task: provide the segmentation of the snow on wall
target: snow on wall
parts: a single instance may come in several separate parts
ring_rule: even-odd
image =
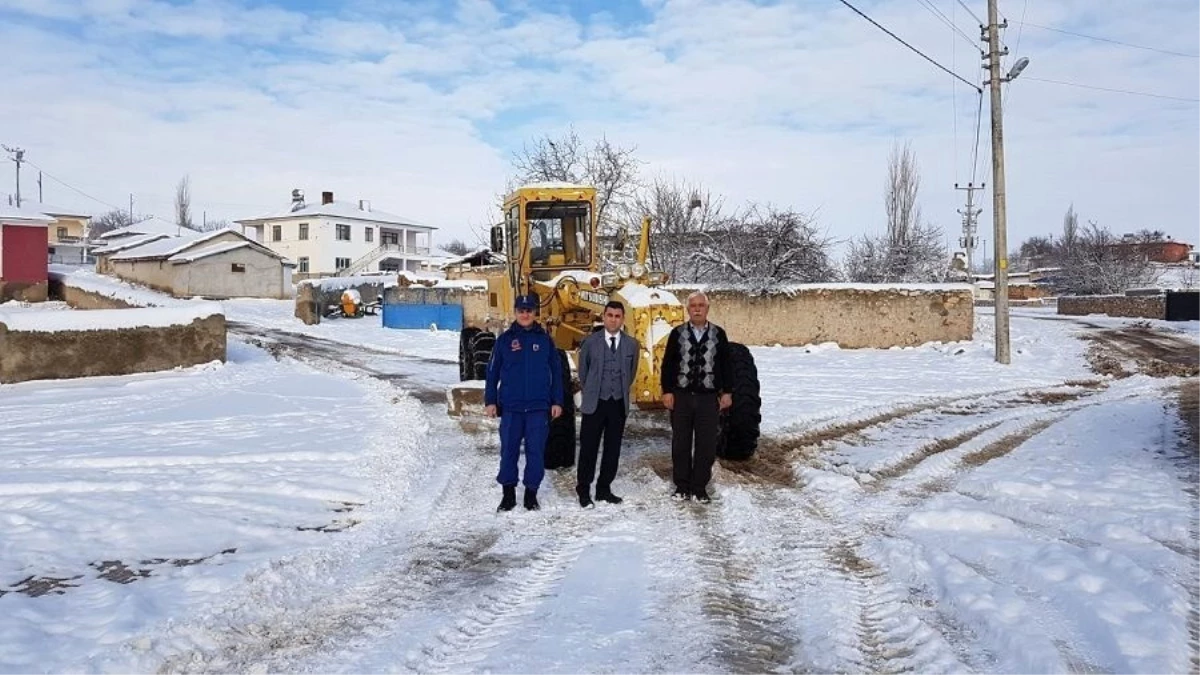
[[[674,291],[692,291],[717,292],[721,291],[742,292],[754,295],[794,295],[807,291],[846,290],[864,292],[923,292],[972,291],[972,285],[963,283],[824,283],[800,284],[779,284],[766,289],[751,286],[732,284],[707,284],[673,283],[662,287]]]
[[[399,285],[398,276],[393,274],[391,275],[367,275],[340,277],[334,277],[318,279],[310,279],[299,282],[298,287],[306,285],[324,291],[336,291],[358,286],[374,284],[381,284],[385,288]]]
[[[142,307],[172,307],[188,305],[189,301],[173,298],[168,295],[150,290],[115,278],[99,274],[87,269],[61,265],[50,265],[50,278],[81,290],[120,300],[130,305]]]
[[[9,331],[43,332],[111,330],[148,327],[186,326],[196,320],[224,314],[221,304],[212,302],[198,302],[183,307],[41,312],[0,312],[0,324],[6,325]]]

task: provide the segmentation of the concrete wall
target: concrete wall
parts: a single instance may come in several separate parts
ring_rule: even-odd
[[[1057,313],[1061,315],[1073,315],[1104,314],[1115,317],[1147,318],[1152,319],[1166,319],[1166,298],[1162,294],[1151,296],[1128,296],[1120,295],[1098,296],[1059,296]]]
[[[964,341],[973,339],[974,303],[970,288],[926,290],[800,287],[792,292],[769,295],[752,295],[736,290],[707,291],[711,303],[710,320],[725,328],[731,340],[750,345],[774,345],[795,346],[833,341],[843,348],[888,348],[896,346],[914,346],[930,342]],[[683,302],[692,289],[672,286],[672,290]]]
[[[109,259],[108,266],[112,275],[124,280],[146,286],[165,293],[172,293],[174,278],[173,264],[160,260],[122,261]]]
[[[285,287],[285,268],[278,259],[252,248],[243,248],[189,262],[175,265],[173,294],[182,297],[202,296],[209,298],[225,298],[240,297],[286,299],[291,295],[290,283]],[[246,271],[238,273],[232,272],[232,267],[235,263],[243,265]]]
[[[202,319],[196,319],[189,325],[58,332],[12,331],[0,322],[0,382],[9,383],[33,380],[115,375],[164,370],[206,363],[216,360],[224,362],[226,357],[226,329],[224,316],[218,314]],[[128,312],[152,311],[132,309]]]

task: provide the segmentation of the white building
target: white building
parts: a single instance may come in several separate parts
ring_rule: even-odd
[[[285,211],[260,217],[236,221],[246,234],[297,264],[296,277],[300,279],[323,276],[354,275],[379,271],[420,271],[430,257],[433,232],[436,228],[419,224],[412,219],[372,209],[368,201],[360,200],[356,204],[335,201],[332,192],[323,192],[320,204],[306,204],[302,190],[293,190],[291,207]]]

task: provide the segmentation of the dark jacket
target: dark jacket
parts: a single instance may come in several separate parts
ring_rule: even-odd
[[[508,329],[497,338],[487,370],[485,389],[485,405],[498,405],[503,412],[528,412],[548,409],[553,405],[563,405],[563,377],[559,353],[547,332],[537,322],[527,329],[514,322]]]
[[[681,388],[678,379],[682,368],[687,368],[682,362],[680,337],[690,333],[690,321],[673,329],[669,335],[666,345],[661,373],[661,386],[664,394],[673,394],[688,391],[700,393],[716,392],[721,394],[732,393],[733,381],[732,362],[729,354],[728,341],[725,330],[709,321],[709,330],[717,345],[714,366],[714,383],[712,387],[706,387],[699,383],[694,383],[686,390]]]

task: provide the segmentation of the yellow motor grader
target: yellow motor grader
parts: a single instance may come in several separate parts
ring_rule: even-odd
[[[484,379],[496,338],[512,321],[512,308],[516,295],[535,294],[541,299],[538,318],[559,348],[563,366],[565,393],[578,391],[574,376],[579,345],[590,333],[601,328],[604,307],[611,300],[621,301],[626,309],[625,330],[642,344],[637,378],[633,385],[631,404],[640,409],[662,408],[661,371],[669,331],[688,319],[681,299],[662,287],[668,279],[665,273],[647,269],[651,219],[643,220],[635,261],[618,263],[613,271],[601,273],[597,231],[596,188],[563,183],[536,183],[517,188],[503,203],[503,222],[491,228],[491,249],[507,257],[504,274],[488,278],[487,309],[485,316],[466,316],[460,338],[459,362],[461,386],[451,389],[449,400],[452,412],[462,413],[473,407],[463,401],[479,398],[479,381]],[[756,451],[760,417],[759,384],[752,355],[744,345],[730,344],[735,374],[734,408],[723,416],[718,455],[728,459],[748,459]],[[552,423],[546,455],[548,468],[560,468],[573,462],[575,438],[575,400],[568,394],[563,415]]]

